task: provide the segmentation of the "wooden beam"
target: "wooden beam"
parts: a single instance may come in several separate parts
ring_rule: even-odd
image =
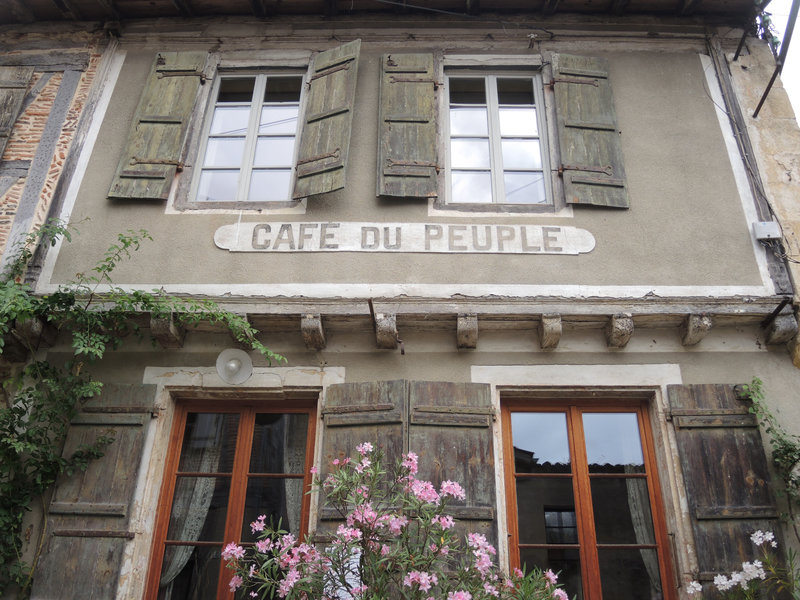
[[[317,350],[321,350],[325,348],[326,344],[325,332],[322,323],[320,314],[306,314],[301,317],[301,331],[304,342],[308,349]]]
[[[190,0],[172,0],[172,3],[178,10],[183,17],[190,17],[194,16],[194,12],[191,6]]]
[[[392,313],[375,313],[375,322],[374,320],[377,347],[380,349],[396,349],[399,337],[397,327],[396,314]]]
[[[554,14],[557,10],[562,0],[545,0],[544,4],[543,2],[542,12],[544,16],[548,16]]]
[[[250,6],[252,11],[255,16],[259,18],[263,18],[267,16],[268,11],[266,5],[265,0],[250,0]]]
[[[605,328],[605,333],[608,347],[614,349],[622,349],[627,345],[633,334],[634,329],[634,325],[631,313],[618,313],[611,316]]]
[[[150,324],[151,335],[159,344],[163,349],[173,349],[182,348],[186,333],[185,329],[177,324],[171,314],[169,317],[151,317]]]
[[[467,14],[472,15],[476,15],[480,14],[480,0],[465,0],[465,9]]]
[[[613,0],[611,10],[612,14],[616,16],[622,16],[625,12],[631,0]]]
[[[710,316],[703,314],[689,314],[685,319],[680,328],[682,343],[685,346],[693,346],[700,342],[710,331],[713,326],[713,320]]]
[[[789,313],[779,315],[771,322],[766,331],[766,343],[770,345],[781,344],[788,342],[796,336],[798,331],[798,324],[794,314]]]
[[[539,334],[540,345],[541,349],[555,349],[559,344],[563,329],[561,315],[559,314],[543,314],[540,321]]]
[[[27,5],[27,0],[6,0],[7,4],[12,16],[21,23],[30,23],[36,20],[35,14],[30,9]]]
[[[463,313],[458,315],[457,322],[457,347],[461,349],[474,349],[477,347],[478,333],[478,319],[477,314],[471,313]]]
[[[56,7],[61,11],[64,16],[68,16],[74,20],[82,20],[83,16],[81,12],[75,7],[71,0],[52,0]]]
[[[116,21],[120,19],[121,15],[116,5],[116,0],[96,0],[108,13],[108,19]]]
[[[680,5],[679,11],[678,11],[681,16],[691,15],[695,10],[702,2],[702,0],[681,0]]]
[[[327,17],[336,16],[338,13],[338,7],[337,0],[326,0],[325,5],[325,12]]]

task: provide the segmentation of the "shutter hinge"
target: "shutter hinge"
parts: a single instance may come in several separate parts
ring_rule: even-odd
[[[341,64],[331,67],[322,70],[316,73],[309,78],[309,83],[312,81],[342,70],[349,70],[351,63],[353,59],[352,58]]]
[[[559,176],[563,176],[563,172],[568,170],[575,171],[582,171],[603,173],[609,176],[613,176],[613,169],[611,165],[603,166],[575,165],[562,165],[557,169]]]
[[[297,166],[329,158],[334,158],[338,159],[340,155],[340,148],[336,148],[333,152],[317,155],[301,160],[297,161],[296,168]]]
[[[400,77],[393,75],[389,75],[389,83],[432,83],[435,91],[444,83],[431,78],[432,79],[424,79],[412,77]]]
[[[386,166],[389,167],[399,166],[412,167],[425,167],[432,168],[439,174],[442,167],[436,163],[432,162],[422,161],[416,161],[398,160],[388,159]]]
[[[596,79],[564,78],[554,78],[549,82],[545,85],[551,90],[553,90],[556,83],[570,83],[587,85],[591,85],[594,87],[598,87],[600,82]]]
[[[159,79],[167,77],[175,77],[192,76],[196,76],[200,78],[201,85],[205,84],[208,78],[202,71],[181,71],[178,70],[174,71],[159,71],[157,75]]]
[[[176,166],[176,170],[179,172],[183,171],[185,164],[183,161],[174,160],[170,159],[156,159],[140,158],[135,156],[130,159],[130,164],[134,165],[143,164],[166,165],[172,166]]]

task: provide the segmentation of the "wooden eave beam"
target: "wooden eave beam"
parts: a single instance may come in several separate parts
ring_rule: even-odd
[[[628,6],[631,0],[613,0],[611,10],[612,14],[616,16],[621,16],[625,13]]]
[[[480,14],[480,0],[465,0],[465,10],[467,14],[472,15],[476,15]]]
[[[702,0],[681,0],[680,5],[679,12],[678,10],[679,15],[684,16],[691,15],[700,4],[701,4]]]
[[[9,9],[12,15],[21,23],[30,23],[36,21],[36,15],[28,8],[26,0],[7,0]]]
[[[96,0],[108,13],[109,20],[117,21],[122,17],[116,5],[115,0]]]
[[[250,0],[251,9],[254,15],[259,18],[263,18],[267,16],[268,12],[266,6],[265,0]]]
[[[71,0],[52,0],[55,5],[62,13],[65,17],[69,17],[74,20],[82,20],[83,17],[81,13],[74,5]]]
[[[338,15],[338,5],[337,0],[325,0],[325,12],[326,16],[330,17]]]
[[[180,13],[184,17],[190,17],[194,16],[194,12],[192,8],[189,0],[172,0],[172,3]]]
[[[554,14],[557,10],[562,0],[545,0],[542,8],[542,12],[544,16],[548,16]]]

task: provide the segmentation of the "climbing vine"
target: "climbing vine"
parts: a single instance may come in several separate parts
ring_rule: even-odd
[[[118,348],[128,334],[144,335],[133,316],[150,313],[154,318],[174,319],[179,326],[193,326],[205,321],[225,326],[239,342],[260,353],[272,364],[286,360],[271,351],[256,338],[257,332],[244,317],[223,309],[212,301],[176,297],[162,292],[127,291],[113,284],[112,273],[121,262],[131,258],[141,244],[153,238],[144,230],[122,232],[96,265],[50,295],[37,295],[24,280],[28,265],[38,244],[55,245],[60,238],[71,242],[72,231],[59,222],[50,222],[26,237],[15,249],[12,259],[0,277],[0,357],[13,364],[12,355],[22,350],[25,361],[20,367],[6,369],[3,384],[5,401],[0,400],[0,598],[11,585],[17,585],[19,597],[28,597],[34,565],[22,561],[24,518],[36,501],[43,501],[60,475],[86,469],[92,459],[102,456],[104,449],[115,440],[113,430],[101,435],[91,444],[79,447],[69,456],[61,456],[70,422],[88,400],[101,392],[102,383],[91,376],[90,368],[110,350]],[[63,363],[37,357],[35,352],[39,338],[49,328],[70,339],[71,355]]]

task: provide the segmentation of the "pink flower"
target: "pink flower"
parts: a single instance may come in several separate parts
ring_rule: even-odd
[[[291,568],[286,574],[284,578],[279,585],[279,589],[278,593],[279,597],[284,598],[291,590],[300,578],[300,574],[295,568]]]
[[[381,550],[380,552],[382,556],[386,556],[391,553],[390,552],[390,548],[388,545],[384,544],[381,546]]]
[[[255,522],[251,522],[250,526],[251,528],[251,532],[254,533],[258,531],[263,531],[265,528],[265,523],[266,515],[260,515]]]
[[[465,498],[465,492],[461,486],[458,483],[448,480],[443,482],[440,487],[440,494],[443,496],[450,496],[457,499],[464,500]]]
[[[365,457],[355,466],[355,470],[359,473],[363,473],[364,469],[368,468],[371,464],[371,460]]]
[[[522,578],[524,575],[523,571],[520,569],[516,567],[515,567],[513,571],[515,577]]]
[[[553,594],[553,598],[557,600],[569,600],[569,598],[567,594],[564,590],[559,588],[559,589],[554,590]]]
[[[311,474],[315,475],[318,473],[318,469],[316,466],[312,466],[310,470]]]
[[[229,587],[232,592],[237,590],[243,583],[243,578],[238,575],[234,575],[231,579],[229,583]]]
[[[406,575],[404,579],[404,585],[408,587],[413,587],[413,583],[417,585],[421,591],[429,591],[433,585],[437,585],[438,581],[436,574],[430,574],[424,571],[412,571]]]
[[[439,500],[439,495],[431,483],[427,481],[416,480],[411,483],[411,492],[420,500],[427,503],[437,503]]]
[[[391,533],[395,535],[399,535],[404,527],[408,524],[408,519],[404,516],[393,516],[389,522],[389,529]]]
[[[273,546],[272,540],[268,539],[263,539],[265,540],[260,540],[255,543],[256,550],[263,554],[268,552]]]
[[[484,586],[484,591],[488,594],[492,596],[499,597],[499,592],[495,586],[490,584],[491,583],[485,582],[483,588]]]
[[[548,583],[548,585],[555,585],[557,582],[557,576],[551,569],[547,569],[549,570],[545,571],[544,576]]]
[[[446,600],[471,600],[472,598],[471,593],[464,591],[458,591],[454,592],[449,592]]]
[[[223,560],[231,560],[232,558],[241,559],[245,554],[245,550],[234,542],[230,542],[224,549],[222,553]]]
[[[404,455],[402,461],[401,465],[407,469],[411,475],[416,475],[418,468],[418,455],[413,452],[409,452],[408,454]]]
[[[363,456],[367,454],[373,450],[373,446],[371,443],[367,442],[363,442],[356,447],[356,450]]]
[[[336,534],[342,539],[339,541],[343,541],[346,543],[350,541],[362,539],[362,531],[358,529],[344,525],[339,525]]]
[[[444,530],[451,529],[454,525],[454,520],[452,516],[448,515],[441,515],[433,517],[432,523],[437,524]]]

